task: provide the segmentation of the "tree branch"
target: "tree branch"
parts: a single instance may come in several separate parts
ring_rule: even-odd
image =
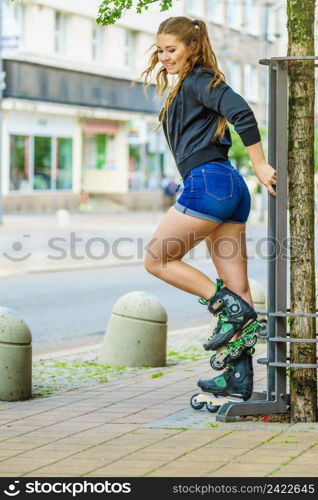
[[[133,0],[103,0],[99,7],[97,19],[96,18],[97,23],[105,25],[114,24],[118,20],[124,15],[126,11],[131,9],[133,5]],[[143,10],[147,10],[150,4],[160,2],[160,10],[163,11],[168,10],[173,5],[173,0],[138,0],[136,6],[136,11],[140,14]]]

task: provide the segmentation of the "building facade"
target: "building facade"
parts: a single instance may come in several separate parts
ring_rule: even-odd
[[[178,175],[161,130],[156,130],[161,103],[154,98],[154,87],[149,88],[148,97],[144,95],[140,81],[131,87],[132,80],[137,80],[147,64],[159,22],[169,16],[182,15],[206,20],[218,62],[229,84],[250,103],[261,127],[267,124],[266,68],[259,66],[259,59],[277,54],[281,9],[277,9],[277,3],[260,0],[177,0],[170,12],[160,13],[156,4],[141,15],[129,11],[115,26],[101,26],[95,23],[99,1],[71,0],[25,0],[12,3],[5,0],[4,33],[9,26],[17,41],[13,44],[7,43],[3,54],[6,87],[3,94],[2,147],[2,185],[5,211],[32,210],[42,211],[65,207],[71,209],[77,208],[81,192],[92,196],[116,200],[130,207],[145,208],[160,200],[160,186],[162,175]]]

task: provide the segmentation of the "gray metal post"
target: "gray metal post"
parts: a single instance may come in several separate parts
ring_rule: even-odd
[[[276,221],[276,206],[277,198],[268,195],[268,255],[267,278],[267,306],[270,313],[276,311],[275,263],[277,256]],[[271,165],[276,168],[276,143],[277,123],[276,119],[277,113],[277,66],[269,63],[269,118],[268,156],[268,160]],[[268,399],[272,401],[275,397],[275,368],[268,366],[268,372],[267,383]],[[275,361],[275,345],[269,342],[267,348],[267,361]],[[276,324],[275,317],[269,315],[268,320],[268,327],[272,336],[276,336]]]
[[[269,253],[274,253],[268,263],[268,313],[287,312],[287,257],[282,250],[287,238],[287,165],[288,159],[287,154],[288,150],[287,137],[288,109],[288,82],[287,65],[285,61],[274,61],[269,65],[270,85],[269,118],[269,163],[275,167],[278,166],[277,173],[277,197],[268,196],[268,243]],[[268,347],[268,360],[269,364],[268,373],[268,399],[272,400],[279,394],[286,395],[286,379],[284,367],[276,368],[272,363],[286,361],[286,343],[275,343],[269,340]],[[286,318],[272,316],[268,318],[269,329],[273,338],[286,337]]]
[[[275,311],[287,312],[287,257],[283,251],[284,243],[287,239],[287,202],[288,192],[287,188],[288,166],[288,140],[287,136],[288,126],[288,70],[286,61],[277,61],[277,81],[276,106],[277,114],[276,119],[277,123],[276,136],[276,159],[278,168],[277,171],[277,197],[279,203],[276,202],[276,236],[278,247],[278,252],[275,261]],[[277,398],[286,396],[286,366],[276,367],[275,394]],[[275,362],[284,364],[286,361],[286,342],[275,342]],[[276,337],[282,337],[286,338],[286,317],[276,317]]]

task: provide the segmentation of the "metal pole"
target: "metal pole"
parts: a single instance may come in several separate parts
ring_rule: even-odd
[[[277,198],[268,195],[268,249],[269,257],[267,269],[267,308],[270,313],[276,311],[276,294],[275,277],[276,267],[275,263],[277,258],[277,234],[276,232],[277,218],[276,208]],[[269,66],[269,126],[268,149],[268,161],[276,169],[277,144],[276,140],[277,136],[277,69],[275,63],[270,63]],[[274,367],[268,366],[267,388],[268,392],[268,400],[275,400],[276,371]],[[268,362],[275,362],[275,345],[268,341],[267,350]],[[274,317],[268,316],[268,326],[272,336],[276,338],[276,322]]]
[[[2,100],[4,84],[3,59],[2,58],[3,48],[2,35],[3,29],[2,31],[3,25],[3,0],[0,0],[0,226],[3,222],[3,210],[2,187],[2,178],[3,166],[2,161],[3,157],[2,140]]]

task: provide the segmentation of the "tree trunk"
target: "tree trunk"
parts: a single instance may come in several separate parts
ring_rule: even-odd
[[[314,218],[314,112],[315,90],[314,60],[308,61],[289,61],[289,146],[288,159],[289,181],[289,206],[291,246],[290,283],[290,303],[291,313],[314,313],[316,308],[315,291]],[[314,36],[315,0],[287,0],[288,28],[288,56],[315,56]],[[295,422],[312,422],[317,420],[317,369],[295,368],[290,370],[291,419]],[[290,354],[292,363],[316,363],[316,343],[291,343]],[[290,336],[296,338],[316,338],[316,322],[314,318],[293,318],[290,323]]]

